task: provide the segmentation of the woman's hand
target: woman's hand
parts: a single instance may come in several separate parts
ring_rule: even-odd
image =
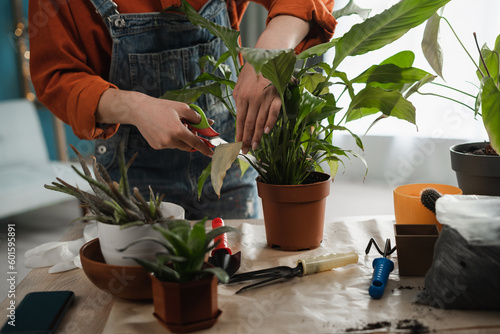
[[[213,152],[201,139],[190,131],[182,121],[193,123],[195,124],[201,121],[200,115],[184,103],[155,98],[146,95],[138,92],[118,90],[110,88],[103,93],[99,102],[98,109],[96,113],[96,122],[111,123],[131,124],[136,126],[152,148],[159,150],[167,148],[188,151],[194,148],[203,154],[211,157]]]
[[[262,137],[263,133],[268,133],[274,125],[278,117],[281,106],[281,101],[274,86],[270,85],[270,81],[266,79],[261,75],[257,75],[251,65],[246,64],[241,71],[233,93],[236,102],[237,114],[236,141],[243,141],[242,152],[247,153],[250,148],[256,149]],[[255,45],[256,48],[267,49],[288,49],[295,48],[307,35],[310,30],[310,23],[299,18],[286,15],[280,15],[275,17],[271,20]]]
[[[264,133],[268,134],[276,122],[281,108],[281,101],[275,87],[265,78],[261,74],[257,75],[251,64],[245,64],[241,71],[233,93],[236,103],[237,113],[236,136],[236,141],[243,141],[242,150],[245,155],[250,148],[256,149]]]

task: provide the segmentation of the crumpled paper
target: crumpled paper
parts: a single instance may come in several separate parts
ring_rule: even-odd
[[[80,248],[87,242],[97,237],[97,227],[96,223],[91,223],[84,228],[83,237],[77,240],[60,242],[49,242],[38,246],[25,252],[24,257],[24,266],[27,268],[35,268],[50,267],[48,270],[49,273],[58,273],[78,268],[82,268],[79,253]]]
[[[236,226],[241,230],[241,234],[228,234],[228,244],[233,252],[241,251],[242,259],[239,273],[282,265],[295,267],[298,259],[334,253],[357,252],[359,256],[358,263],[329,271],[301,277],[251,290],[235,295],[236,291],[247,283],[218,286],[218,306],[222,313],[213,327],[199,333],[368,333],[420,333],[436,331],[447,333],[460,329],[481,328],[473,333],[494,333],[500,329],[500,317],[498,312],[486,312],[447,310],[412,303],[416,295],[424,286],[424,277],[399,276],[396,252],[389,257],[395,264],[395,270],[390,274],[384,296],[376,301],[369,296],[368,291],[373,273],[372,261],[380,256],[373,247],[369,254],[365,255],[366,246],[372,236],[381,246],[388,237],[395,246],[393,217],[385,219],[365,219],[358,217],[325,223],[324,239],[320,247],[313,250],[298,252],[288,252],[269,248],[266,243],[264,226],[246,223],[231,225],[232,221],[226,221],[226,225]],[[165,329],[152,314],[154,310],[152,302],[137,302],[115,299],[114,303],[103,333],[163,333]],[[493,330],[487,326],[497,326]]]

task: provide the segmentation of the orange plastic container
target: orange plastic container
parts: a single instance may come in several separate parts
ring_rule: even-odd
[[[393,192],[394,198],[394,209],[396,224],[437,224],[440,231],[441,225],[437,220],[434,213],[427,209],[420,201],[420,195],[423,190],[427,188],[433,188],[442,194],[449,194],[458,195],[462,194],[462,190],[458,187],[442,184],[421,183],[417,184],[409,184],[396,187]]]

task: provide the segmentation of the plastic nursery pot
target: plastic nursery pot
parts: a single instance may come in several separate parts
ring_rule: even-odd
[[[399,271],[399,275],[404,276],[424,276],[432,264],[434,251],[434,246],[438,238],[439,233],[436,225],[408,224],[394,224]]]
[[[218,309],[217,290],[218,280],[213,274],[204,279],[182,283],[162,282],[151,274],[154,310],[154,315],[160,323],[172,332],[181,333],[185,333],[209,328],[213,326],[222,312]]]
[[[396,187],[393,192],[394,200],[394,209],[396,224],[437,224],[439,231],[442,226],[437,220],[435,214],[428,209],[421,203],[420,196],[422,190],[429,188],[433,188],[442,194],[450,194],[457,195],[462,194],[462,190],[459,188],[454,186],[442,184],[426,183],[420,183],[416,184],[409,184]]]
[[[452,146],[450,149],[452,169],[456,172],[457,181],[464,194],[471,194],[495,196],[500,196],[500,156],[488,155],[480,155],[469,153],[485,147],[489,143],[483,142],[477,143],[469,143]]]
[[[262,200],[263,211],[267,242],[270,247],[279,247],[283,250],[292,251],[311,249],[319,247],[323,237],[323,232],[326,202],[326,198],[330,193],[330,176],[324,173],[314,172],[311,174],[315,182],[306,184],[296,185],[277,185],[261,183],[257,177],[257,187],[259,196]]]

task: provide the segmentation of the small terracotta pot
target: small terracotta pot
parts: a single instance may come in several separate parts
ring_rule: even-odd
[[[218,309],[217,290],[218,281],[216,276],[212,275],[204,279],[182,283],[162,282],[152,275],[151,278],[152,284],[154,311],[154,316],[166,327],[173,332],[184,333],[212,327],[221,313]]]
[[[319,247],[323,237],[323,232],[325,212],[326,198],[330,193],[330,176],[324,173],[314,172],[310,175],[318,182],[298,185],[276,185],[263,183],[257,178],[257,186],[259,196],[262,200],[263,211],[267,241],[268,245],[272,247],[279,246],[282,250],[293,251],[311,249]]]
[[[429,225],[419,224],[394,224],[395,235],[399,270],[399,275],[404,276],[424,276],[433,263],[434,246],[438,238],[438,229],[436,225],[428,224]]]

